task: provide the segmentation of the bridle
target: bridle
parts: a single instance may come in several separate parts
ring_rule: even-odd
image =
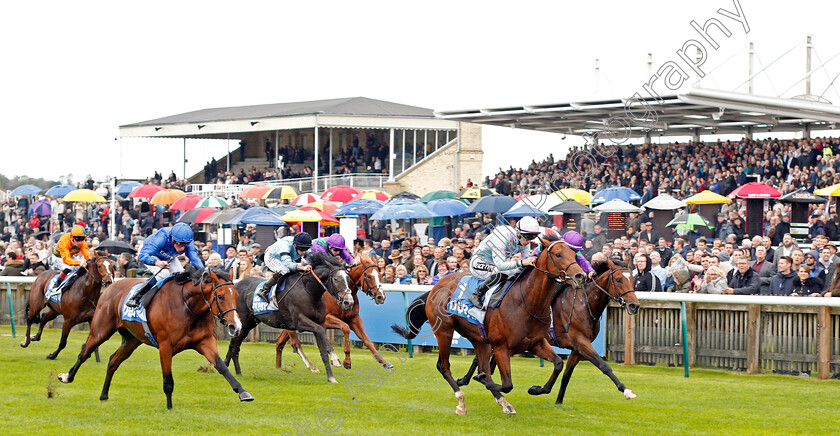
[[[221,323],[226,326],[227,321],[223,318],[225,314],[236,309],[233,307],[223,311],[220,306],[217,290],[220,287],[228,285],[234,286],[232,281],[223,282],[218,284],[213,283],[212,293],[213,295],[212,300],[216,307],[216,313],[213,312],[213,304],[205,296],[202,287],[205,277],[208,273],[206,269],[205,270],[198,281],[201,285],[194,283],[198,288],[203,301],[207,304],[211,314]],[[182,286],[181,292],[183,304],[191,314],[196,315],[189,307],[184,296],[184,289],[186,282]]]
[[[533,268],[544,273],[555,280],[558,283],[563,283],[568,281],[569,279],[568,269],[573,265],[577,264],[577,261],[572,262],[564,268],[559,265],[552,254],[551,249],[554,245],[563,242],[558,240],[551,243],[544,251],[547,252],[547,256],[553,268],[558,271],[557,273],[549,272],[551,271],[541,269],[534,264]]]
[[[314,273],[314,268],[302,274],[303,275],[311,274],[324,290],[326,292],[332,294],[322,281],[318,275]],[[352,292],[349,288],[347,289],[336,293],[334,296],[340,306],[342,301],[346,296]],[[344,268],[335,268],[330,271],[327,276],[327,280],[329,281],[333,280],[332,275],[339,271],[347,272]]]
[[[367,275],[367,271],[372,268],[378,268],[374,263],[373,265],[369,265],[363,268],[360,279],[361,285],[361,290],[372,299],[375,300],[375,296],[373,291],[374,287],[367,281],[372,279],[372,277]]]
[[[612,290],[614,294],[612,294],[607,290],[599,285],[596,280],[592,280],[593,284],[597,287],[597,289],[604,293],[613,301],[617,303],[622,307],[625,307],[627,303],[624,299],[623,296],[629,293],[634,292],[635,289],[631,289],[622,293],[618,293],[614,275],[618,271],[626,270],[630,274],[630,269],[626,267],[620,267],[618,268],[609,270],[610,272],[609,276],[608,285]]]

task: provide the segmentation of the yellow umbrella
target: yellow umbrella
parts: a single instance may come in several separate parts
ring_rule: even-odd
[[[840,184],[835,184],[830,186],[818,189],[813,192],[814,195],[823,196],[833,196],[837,197],[840,196]]]
[[[173,203],[180,198],[184,197],[186,195],[184,191],[177,189],[164,189],[166,190],[159,191],[151,198],[150,203],[156,205],[169,205]]]
[[[103,197],[97,194],[93,190],[87,189],[79,189],[74,191],[73,191],[64,196],[62,200],[65,202],[106,202],[107,200]]]
[[[708,190],[705,190],[701,192],[684,200],[685,204],[715,204],[730,203],[733,201],[726,197],[712,192]]]
[[[299,210],[291,211],[281,216],[280,219],[286,222],[320,222],[322,226],[334,226],[339,224],[334,218],[331,220],[325,218],[321,211],[309,209],[311,210]]]
[[[571,199],[576,201],[582,204],[587,205],[592,201],[593,195],[586,191],[579,189],[569,188],[565,188],[556,191],[550,195],[558,196],[561,200]]]
[[[371,199],[383,201],[387,201],[391,196],[387,193],[383,191],[379,190],[363,190],[362,193],[361,199]]]
[[[291,200],[297,197],[298,194],[291,186],[285,185],[274,187],[274,188],[263,195],[263,199],[270,199]]]

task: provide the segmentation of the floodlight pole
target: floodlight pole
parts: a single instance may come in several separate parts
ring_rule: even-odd
[[[115,198],[116,194],[115,189],[115,185],[116,177],[111,178],[110,207],[110,216],[109,235],[112,240],[117,240],[115,232]]]
[[[813,46],[812,41],[812,35],[808,35],[806,41],[806,70],[805,95],[810,95],[811,93],[811,58],[811,54]]]

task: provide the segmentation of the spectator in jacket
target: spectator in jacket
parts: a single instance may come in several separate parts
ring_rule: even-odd
[[[732,278],[728,283],[730,286],[722,291],[723,294],[734,294],[741,295],[758,294],[760,286],[759,277],[757,273],[751,268],[749,260],[745,255],[737,259],[737,269],[732,276]]]
[[[250,273],[253,266],[248,250],[244,248],[238,251],[238,258],[231,267],[230,272],[231,280],[239,280],[250,277]]]
[[[809,229],[808,234],[811,239],[819,235],[826,235],[825,226],[822,221],[820,214],[815,212],[810,215],[809,220]]]
[[[803,263],[798,270],[797,277],[793,281],[791,296],[819,296],[822,290],[822,283],[816,277],[810,277],[811,270],[809,266]]]
[[[635,277],[634,291],[639,292],[662,292],[662,288],[658,278],[650,272],[651,268],[651,259],[645,254],[641,253],[637,253],[634,258],[634,264],[637,268],[632,272]]]
[[[760,294],[766,294],[769,292],[771,279],[777,272],[777,268],[766,257],[767,252],[763,245],[755,246],[755,252],[756,260],[751,263],[751,268],[759,275],[760,287]]]
[[[809,273],[811,278],[815,278],[819,280],[820,284],[820,288],[822,289],[827,280],[826,279],[826,273],[824,269],[820,267],[817,260],[820,256],[816,250],[812,250],[805,253],[804,258],[803,265],[807,265],[809,268]]]
[[[691,292],[710,294],[722,294],[722,291],[728,287],[727,283],[720,268],[712,266],[706,271],[704,278],[698,287],[694,288],[697,290]]]
[[[6,254],[6,261],[4,265],[4,269],[0,272],[0,276],[24,276],[23,271],[24,261],[20,259],[15,251],[8,251]]]
[[[836,267],[836,263],[832,262],[831,258],[832,256],[832,250],[827,246],[820,249],[820,258],[817,263],[818,267],[825,271],[825,279],[824,283],[823,290],[828,290],[834,278]]]
[[[791,271],[792,259],[788,256],[780,256],[778,260],[778,272],[771,280],[769,295],[790,295],[793,288],[793,282],[797,274]]]

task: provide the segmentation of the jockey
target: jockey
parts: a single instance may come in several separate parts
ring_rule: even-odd
[[[337,233],[325,238],[319,238],[314,241],[311,251],[313,253],[328,253],[339,259],[344,260],[349,265],[353,263],[354,259],[345,245],[345,240],[343,236]]]
[[[60,271],[59,278],[62,281],[58,287],[61,292],[71,281],[79,267],[86,267],[87,261],[91,259],[91,255],[88,247],[85,241],[87,235],[84,227],[76,225],[70,232],[64,234],[59,240],[53,251],[53,268]],[[66,279],[69,274],[71,279]]]
[[[468,298],[476,308],[481,308],[481,299],[486,291],[495,285],[501,282],[503,278],[508,278],[520,272],[522,267],[534,265],[537,257],[529,256],[523,259],[523,252],[527,253],[526,245],[540,233],[540,227],[535,218],[526,216],[519,220],[514,228],[506,225],[495,228],[488,237],[483,240],[471,256],[469,264],[470,274],[479,279],[484,280]]]
[[[288,274],[295,271],[302,271],[306,272],[311,270],[311,265],[301,265],[300,263],[312,245],[312,238],[308,233],[302,232],[294,236],[287,236],[279,239],[266,250],[264,258],[266,266],[274,273],[271,278],[267,281],[255,296],[259,296],[264,300],[268,301],[268,295],[272,287],[281,282],[282,278]]]
[[[570,230],[563,235],[563,240],[571,249],[575,251],[576,257],[576,261],[591,280],[595,273],[589,261],[588,262],[582,253],[584,241],[582,235],[576,231]]]
[[[145,240],[137,258],[148,266],[153,275],[133,297],[125,303],[128,307],[135,308],[139,306],[142,296],[150,290],[159,280],[158,275],[162,273],[161,279],[184,270],[182,263],[176,259],[178,255],[184,253],[191,263],[200,269],[204,269],[204,265],[193,242],[193,232],[189,225],[182,223],[178,223],[171,227],[161,228]]]

